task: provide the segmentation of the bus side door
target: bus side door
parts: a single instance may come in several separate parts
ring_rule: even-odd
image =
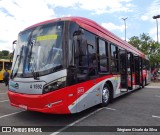
[[[128,81],[127,66],[127,54],[126,50],[119,49],[120,61],[120,68],[121,80],[120,84],[121,88],[120,86],[121,92],[124,92],[128,91]]]
[[[141,83],[141,78],[140,80],[141,76],[141,72],[142,74],[141,70],[141,66],[142,66],[140,57],[138,56],[134,56],[134,60],[135,70],[135,85],[140,85]]]
[[[131,90],[133,89],[133,68],[132,70],[133,66],[133,54],[130,52],[128,52],[127,55],[127,67],[128,81],[128,89]]]

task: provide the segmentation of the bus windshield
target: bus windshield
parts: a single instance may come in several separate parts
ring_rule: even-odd
[[[4,69],[11,70],[12,62],[4,62]]]
[[[31,73],[37,72],[41,74],[42,75],[47,73],[51,71],[56,71],[52,68],[59,67],[63,68],[63,55],[62,44],[63,30],[64,22],[55,22],[57,23],[46,24],[48,25],[43,25],[29,29],[30,30],[23,31],[19,34],[14,56],[12,71],[12,76],[24,77],[27,76],[33,76],[33,74]]]

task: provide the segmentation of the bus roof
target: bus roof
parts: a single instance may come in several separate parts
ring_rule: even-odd
[[[135,54],[144,58],[147,58],[144,53],[143,53],[136,48],[131,45],[125,41],[121,39],[117,36],[111,32],[101,26],[95,22],[89,19],[82,17],[61,17],[63,18],[58,18],[49,20],[35,24],[25,29],[25,30],[31,28],[41,25],[53,22],[60,21],[71,21],[75,22],[81,26],[83,28],[84,28],[89,31],[96,34],[97,35],[113,43],[114,43],[119,46]]]

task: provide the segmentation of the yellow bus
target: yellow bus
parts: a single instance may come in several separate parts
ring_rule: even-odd
[[[6,68],[10,74],[11,71],[12,63],[12,61],[4,59],[0,59],[0,81],[3,81],[3,74],[5,71]]]

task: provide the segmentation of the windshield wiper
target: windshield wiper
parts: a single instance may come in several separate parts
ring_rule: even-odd
[[[52,68],[52,71],[55,72],[63,68],[64,67],[60,64],[61,65],[58,65]]]
[[[30,65],[32,53],[32,49],[35,42],[32,41],[30,44],[31,47],[30,50],[28,57],[28,64],[29,62],[28,66],[28,70],[30,67]]]
[[[32,49],[33,49],[33,46],[35,44],[35,40],[31,41],[30,46],[31,46],[30,51],[28,56],[28,69],[30,69],[30,62],[31,62],[31,59],[32,57],[31,56],[32,56]],[[35,80],[39,80],[39,73],[38,72],[36,72],[32,69],[31,73],[32,73],[33,77]],[[32,66],[34,66],[32,65]],[[33,63],[32,63],[33,64]],[[33,68],[33,67],[32,67]]]

